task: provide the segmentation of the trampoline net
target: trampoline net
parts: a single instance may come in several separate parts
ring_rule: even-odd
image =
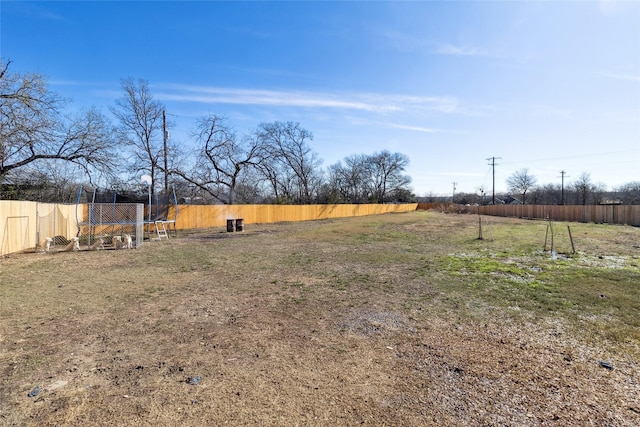
[[[169,217],[170,213],[170,207],[176,205],[175,197],[175,193],[171,192],[163,192],[152,195],[151,200],[151,206],[149,206],[149,196],[139,193],[117,192],[110,190],[95,189],[93,193],[87,193],[87,203],[102,204],[116,204],[136,203],[143,204],[144,208],[144,220],[148,222],[176,220]],[[171,212],[175,216],[175,212]]]

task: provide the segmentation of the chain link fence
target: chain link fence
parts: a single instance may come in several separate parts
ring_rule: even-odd
[[[144,205],[139,203],[94,203],[80,206],[84,211],[82,216],[83,220],[78,221],[78,241],[80,248],[94,249],[99,248],[112,248],[116,249],[127,248],[137,248],[142,244],[144,237]]]

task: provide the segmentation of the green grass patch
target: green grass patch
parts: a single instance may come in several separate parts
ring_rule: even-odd
[[[467,301],[478,301],[500,310],[516,307],[528,317],[560,316],[569,321],[577,328],[587,328],[588,332],[613,341],[640,341],[640,289],[640,275],[635,257],[621,256],[604,259],[583,254],[570,257],[557,257],[548,252],[536,251],[526,255],[520,246],[511,251],[494,252],[485,250],[469,251],[468,246],[463,253],[442,255],[438,261],[439,269],[453,279],[445,283],[439,282],[441,292],[446,294],[455,292],[466,297]]]

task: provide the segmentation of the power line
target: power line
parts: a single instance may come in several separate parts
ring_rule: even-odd
[[[491,162],[489,164],[492,168],[492,175],[493,177],[492,182],[493,180],[492,189],[492,204],[495,205],[495,170],[496,162],[495,164],[496,159],[502,159],[499,157],[491,157],[486,159],[486,160]]]
[[[559,173],[561,173],[562,182],[561,189],[561,204],[563,205],[565,204],[564,199],[564,180],[565,176],[568,177],[570,176],[566,175],[566,171],[563,170]]]
[[[454,202],[454,200],[456,188],[457,182],[453,182],[452,185],[453,183],[452,199],[452,205]]]
[[[167,145],[168,135],[166,117],[166,112],[163,108],[162,116],[163,122],[162,128],[163,126],[163,138],[164,160],[164,188],[166,192],[168,189],[168,172]]]

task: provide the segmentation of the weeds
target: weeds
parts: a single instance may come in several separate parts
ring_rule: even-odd
[[[640,273],[639,228],[571,224],[578,253],[571,255],[561,233],[556,234],[555,255],[543,250],[546,222],[489,218],[484,225],[485,240],[477,240],[478,217],[423,212],[263,226],[247,224],[244,234],[228,236],[213,229],[183,233],[181,238],[146,244],[134,251],[103,251],[88,253],[14,256],[0,262],[0,419],[7,424],[87,425],[86,420],[116,419],[121,424],[197,425],[242,424],[281,425],[355,425],[376,421],[379,425],[632,424],[636,406],[629,406],[639,392],[635,379],[640,341]],[[44,385],[37,405],[26,396],[35,383]],[[615,370],[600,369],[598,360],[612,361]],[[196,376],[202,380],[195,386],[185,381]],[[592,405],[594,398],[614,404]],[[68,402],[82,402],[68,410]],[[53,390],[52,384],[69,384]]]

